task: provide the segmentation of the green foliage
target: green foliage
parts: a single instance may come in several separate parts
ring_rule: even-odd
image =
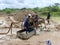
[[[60,16],[60,12],[54,12],[50,13],[53,14],[51,15],[55,17],[56,15],[56,17]]]
[[[39,11],[44,12],[45,11],[46,12],[50,11],[50,5],[49,7],[41,8],[41,10]]]
[[[52,16],[60,16],[60,8],[58,4],[56,4],[54,5],[42,8],[37,8],[39,7],[33,8],[34,13],[35,12],[41,12],[41,16],[42,15],[46,16],[48,12],[50,12]]]
[[[37,7],[32,9],[35,13],[40,12],[40,8]]]
[[[55,5],[51,7],[51,11],[53,12],[57,12],[60,11],[59,7]]]
[[[14,12],[19,10],[21,9],[13,9],[7,8],[0,11],[3,12],[4,12],[8,14],[12,12]]]
[[[55,3],[57,4],[50,6],[41,8],[35,7],[37,8],[28,8],[16,9],[12,9],[8,8],[1,10],[0,11],[1,12],[6,12],[8,14],[12,12],[24,10],[31,10],[35,12],[35,13],[39,13],[41,15],[46,16],[48,12],[50,12],[52,16],[60,16],[60,8],[58,3]]]
[[[8,14],[12,13],[11,12],[11,11],[12,10],[8,9],[4,11]]]

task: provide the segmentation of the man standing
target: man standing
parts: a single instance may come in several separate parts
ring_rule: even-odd
[[[49,11],[47,15],[47,21],[49,25],[51,15]]]

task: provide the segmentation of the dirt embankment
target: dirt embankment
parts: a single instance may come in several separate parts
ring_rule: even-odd
[[[23,10],[14,12],[8,14],[4,12],[0,12],[0,16],[13,16],[15,20],[19,21],[23,21],[26,15],[30,14],[35,15],[36,13],[31,10]]]

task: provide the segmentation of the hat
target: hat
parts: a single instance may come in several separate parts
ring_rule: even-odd
[[[30,14],[28,14],[28,16],[33,16]]]

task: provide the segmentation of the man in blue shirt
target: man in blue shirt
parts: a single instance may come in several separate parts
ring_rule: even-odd
[[[30,15],[29,15],[25,18],[24,23],[24,28],[27,29],[25,30],[30,32],[35,29],[31,28],[30,23]]]
[[[30,21],[29,23],[30,16],[29,16],[25,18],[24,22],[24,26],[27,30],[29,28],[30,24],[29,25]]]

